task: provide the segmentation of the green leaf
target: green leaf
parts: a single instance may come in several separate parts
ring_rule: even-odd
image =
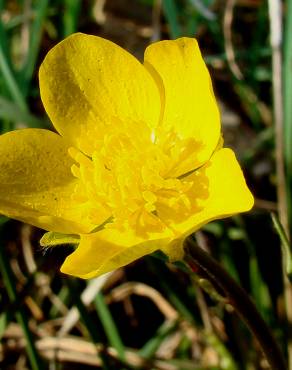
[[[67,244],[79,244],[81,238],[77,235],[71,234],[65,234],[54,232],[48,232],[43,235],[43,236],[40,241],[40,245],[44,247],[49,247]]]

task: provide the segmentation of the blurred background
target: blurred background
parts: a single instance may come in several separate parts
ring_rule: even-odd
[[[279,219],[288,237],[292,164],[292,0],[285,2],[257,0],[40,0],[0,0],[0,133],[24,127],[52,128],[40,100],[37,73],[42,60],[50,48],[65,37],[77,31],[101,36],[116,42],[143,61],[143,53],[148,44],[154,41],[185,36],[196,37],[211,74],[221,113],[225,145],[235,150],[256,201],[253,212],[209,224],[195,235],[196,242],[213,255],[252,297],[259,311],[273,332],[286,357],[289,346],[289,319],[292,303],[289,299],[289,283],[284,271],[290,257],[287,249],[282,254],[281,237],[285,245],[285,232],[274,227],[270,213],[276,213],[275,222],[279,227]],[[72,250],[72,246],[66,245],[43,250],[38,242],[45,231],[1,217],[0,246],[0,369],[15,370],[133,369],[183,370],[194,369],[268,369],[267,365],[253,337],[232,309],[221,298],[208,295],[198,280],[192,279],[181,267],[166,263],[160,254],[148,256],[122,269],[90,281],[76,279],[60,274],[59,269],[64,259]]]

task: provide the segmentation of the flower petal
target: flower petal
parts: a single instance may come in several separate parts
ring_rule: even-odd
[[[130,232],[121,232],[115,229],[104,229],[95,233],[81,235],[81,240],[77,249],[67,257],[61,268],[61,272],[71,275],[86,279],[92,278],[98,276],[126,265],[143,256],[151,253],[161,248],[170,241],[167,237],[156,240],[146,240],[136,236]]]
[[[70,255],[66,259],[61,269],[62,272],[83,278],[92,278],[128,264],[137,259],[156,250],[162,249],[172,261],[182,257],[182,245],[183,239],[210,221],[237,213],[247,211],[253,206],[253,198],[246,184],[241,170],[232,150],[228,149],[221,149],[213,155],[209,163],[199,170],[188,176],[189,181],[197,181],[200,185],[193,187],[192,192],[201,191],[201,193],[197,194],[199,203],[198,211],[192,214],[185,220],[170,224],[168,219],[175,219],[172,214],[163,215],[163,211],[158,210],[162,220],[164,215],[168,225],[176,234],[166,232],[159,234],[153,234],[147,238],[135,236],[131,231],[121,232],[115,229],[104,229],[93,234],[81,235],[81,242],[78,248]]]
[[[145,127],[155,127],[158,122],[161,108],[159,91],[152,77],[140,62],[130,54],[112,42],[99,37],[78,33],[70,36],[50,50],[41,66],[39,74],[41,97],[46,110],[55,127],[61,135],[65,136],[76,146],[87,154],[91,154],[93,149],[98,149],[98,144],[111,127],[125,126],[125,130],[135,130],[136,124],[143,123]]]
[[[196,168],[208,160],[215,149],[220,138],[220,119],[219,112],[213,91],[210,76],[203,60],[196,40],[186,37],[171,41],[167,40],[158,42],[151,45],[146,49],[144,57],[144,64],[152,74],[160,88],[161,99],[164,105],[164,112],[162,122],[162,131],[167,131],[172,129],[183,139],[192,139],[191,145],[193,149],[193,154],[188,156],[188,162],[182,164],[184,173]],[[162,134],[158,132],[158,136]]]
[[[47,130],[37,129],[24,129],[10,132],[0,136],[0,213],[12,218],[29,223],[47,230],[68,233],[88,232],[95,227],[83,217],[82,210],[70,197],[78,180],[73,177],[70,170],[72,161],[67,152],[68,146],[65,140],[60,136]]]
[[[225,148],[214,153],[210,161],[205,166],[188,176],[188,180],[194,182],[194,186],[189,195],[193,197],[196,211],[184,221],[179,221],[170,225],[181,237],[186,237],[197,230],[205,224],[216,219],[225,217],[242,212],[248,211],[253,207],[254,199],[246,184],[242,171],[232,150]],[[172,257],[175,252],[168,248],[168,254]],[[160,213],[162,218],[164,216]]]

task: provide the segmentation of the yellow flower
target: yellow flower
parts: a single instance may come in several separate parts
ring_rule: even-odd
[[[40,129],[26,129],[10,132],[0,137],[0,213],[51,231],[80,235],[80,246],[64,261],[61,271],[84,278],[90,278],[115,269],[160,248],[173,260],[182,257],[182,239],[212,220],[249,210],[254,202],[234,154],[230,149],[222,148],[219,112],[215,99],[209,74],[201,56],[196,40],[188,38],[154,43],[145,50],[144,65],[116,44],[98,37],[75,33],[53,48],[46,57],[39,71],[41,97],[46,110],[59,134]]]

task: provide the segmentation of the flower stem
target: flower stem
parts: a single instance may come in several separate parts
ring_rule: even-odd
[[[202,275],[206,278],[216,287],[223,291],[229,303],[233,306],[235,310],[251,331],[257,340],[272,370],[286,370],[286,366],[285,361],[278,345],[269,328],[258,312],[253,302],[247,294],[235,281],[216,260],[194,243],[191,238],[187,238],[184,243],[184,247],[186,255],[185,259],[187,263],[197,274]]]

